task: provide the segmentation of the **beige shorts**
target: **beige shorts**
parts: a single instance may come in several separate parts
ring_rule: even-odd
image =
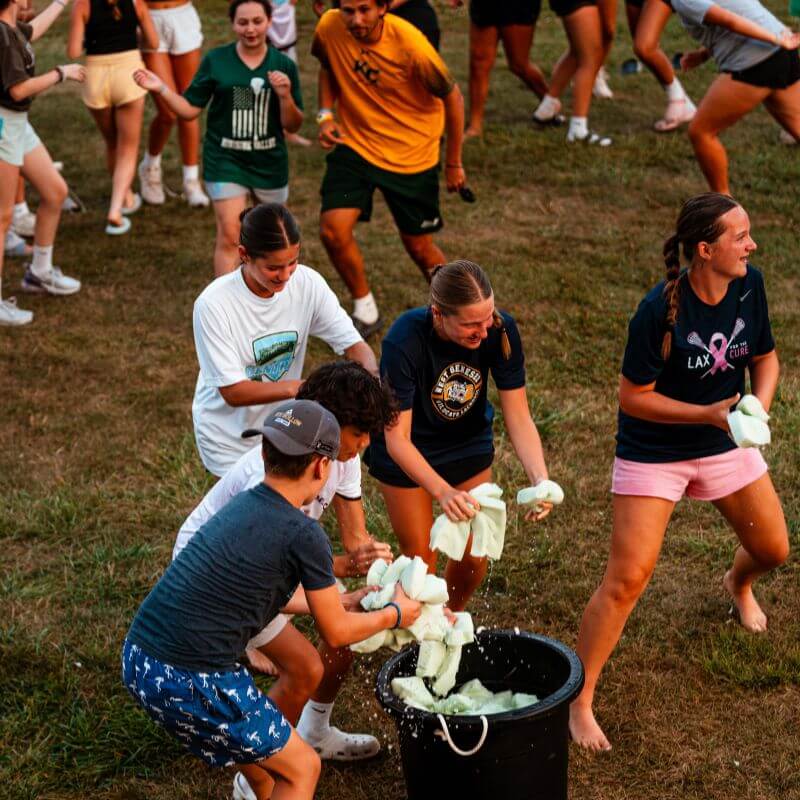
[[[187,54],[202,47],[203,37],[200,17],[191,2],[174,7],[163,9],[150,9],[150,14],[159,38],[159,47],[154,51],[144,50],[144,52],[167,53],[174,56]]]
[[[291,615],[282,614],[278,614],[263,630],[250,639],[247,645],[247,649],[252,649],[260,647],[269,643],[279,635],[291,619]]]
[[[136,84],[132,77],[135,70],[144,67],[139,50],[131,50],[112,54],[88,56],[86,62],[86,77],[83,86],[83,100],[86,106],[92,109],[98,109],[121,106],[134,101],[146,95],[147,91]]]
[[[19,112],[0,107],[0,160],[13,166],[22,167],[25,156],[41,144],[39,137],[28,121],[27,112]]]

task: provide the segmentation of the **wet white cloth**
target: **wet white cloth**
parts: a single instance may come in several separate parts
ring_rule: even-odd
[[[427,688],[423,680],[419,677],[393,678],[391,685],[392,691],[409,706],[434,713],[457,715],[488,715],[510,711],[536,704],[540,701],[536,695],[525,693],[514,693],[509,690],[495,693],[486,688],[479,679],[474,679],[464,684],[454,693],[444,698],[435,698]]]
[[[555,505],[563,504],[564,496],[563,490],[556,482],[549,480],[543,480],[534,486],[528,487],[520,490],[517,495],[516,501],[518,505],[533,505],[536,510],[541,510],[541,504],[546,502]]]
[[[507,515],[505,503],[500,499],[503,491],[497,484],[484,483],[469,492],[480,503],[480,508],[471,520],[460,522],[453,522],[444,514],[437,517],[431,530],[430,543],[431,549],[440,551],[452,559],[459,561],[463,559],[470,533],[473,537],[470,555],[477,557],[488,557],[494,560],[501,558],[504,542]]]
[[[767,423],[770,417],[757,397],[750,393],[741,398],[734,411],[728,414],[727,419],[731,437],[738,447],[761,447],[771,443],[771,433]]]

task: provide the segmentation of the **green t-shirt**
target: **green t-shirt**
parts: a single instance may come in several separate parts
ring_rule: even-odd
[[[288,185],[288,156],[281,123],[279,100],[269,83],[267,72],[274,71],[284,72],[291,79],[293,99],[299,108],[303,109],[298,70],[293,60],[270,46],[264,60],[254,71],[243,63],[236,51],[236,43],[214,48],[206,53],[191,84],[184,93],[185,99],[195,107],[204,107],[210,102],[203,151],[204,179],[210,182],[234,182],[251,188],[274,189]]]

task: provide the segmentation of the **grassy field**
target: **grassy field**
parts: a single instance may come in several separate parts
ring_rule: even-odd
[[[118,241],[101,233],[109,186],[100,139],[72,84],[59,87],[35,103],[31,119],[88,207],[88,213],[63,219],[55,261],[85,282],[74,299],[24,299],[37,318],[24,330],[0,329],[0,579],[0,798],[191,800],[228,797],[230,775],[200,767],[135,708],[117,676],[120,644],[136,607],[167,565],[177,527],[210,485],[194,447],[189,409],[197,370],[190,324],[192,302],[210,278],[214,229],[211,211],[190,210],[176,200],[137,215],[132,234]],[[663,94],[649,74],[621,77],[618,67],[632,49],[620,15],[622,27],[610,64],[616,100],[594,103],[592,125],[616,140],[608,151],[564,146],[564,131],[536,131],[528,122],[534,103],[500,60],[494,73],[485,136],[465,146],[465,165],[478,202],[471,207],[450,196],[442,201],[447,225],[438,239],[448,256],[473,258],[490,270],[499,304],[517,316],[527,348],[530,400],[545,442],[551,475],[565,487],[568,502],[537,527],[512,514],[503,559],[494,566],[472,609],[478,624],[527,628],[574,644],[580,615],[604,568],[610,529],[609,483],[616,409],[615,388],[628,319],[642,294],[662,276],[661,245],[684,198],[705,188],[685,134],[660,137],[649,130],[663,108]],[[758,585],[770,619],[770,632],[756,639],[731,623],[720,581],[736,545],[729,529],[709,506],[682,503],[671,525],[660,564],[601,682],[597,712],[616,748],[603,758],[571,751],[572,796],[581,800],[728,799],[800,798],[798,707],[800,703],[800,605],[797,557]],[[732,156],[732,189],[751,215],[784,371],[767,454],[797,548],[800,535],[797,438],[800,429],[797,237],[800,164],[796,152],[778,144],[778,128],[759,110],[724,138]],[[376,731],[386,744],[378,760],[352,767],[326,765],[317,795],[323,800],[393,800],[405,796],[392,726],[373,700],[374,676],[384,654],[361,659],[335,710],[335,722],[349,729]],[[402,250],[382,201],[372,223],[359,231],[380,305],[388,319],[426,300],[426,288]],[[292,151],[292,208],[305,228],[303,260],[322,271],[344,298],[343,288],[327,261],[315,231],[323,155],[317,148]],[[466,13],[441,9],[445,55],[462,86],[466,86]],[[314,135],[315,70],[307,49],[313,21],[303,6],[300,46],[309,135]],[[549,69],[564,45],[557,18],[543,13],[534,47],[535,60]],[[498,423],[497,481],[513,494],[523,477]],[[231,38],[220,3],[200,2],[208,46]],[[64,60],[65,26],[61,24],[36,48],[41,69]],[[365,485],[370,530],[391,537],[377,489],[369,478]],[[698,99],[715,73],[709,64],[685,81]],[[668,53],[691,47],[674,19],[665,37]],[[180,185],[176,144],[165,154],[167,182]],[[10,294],[23,274],[20,262],[7,262],[3,285]],[[324,347],[314,347],[308,367],[328,357]]]

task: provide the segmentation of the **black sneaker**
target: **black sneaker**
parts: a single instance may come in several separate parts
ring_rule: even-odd
[[[363,339],[366,340],[381,330],[383,326],[383,322],[380,316],[372,323],[367,323],[354,316],[350,316],[354,326]]]

